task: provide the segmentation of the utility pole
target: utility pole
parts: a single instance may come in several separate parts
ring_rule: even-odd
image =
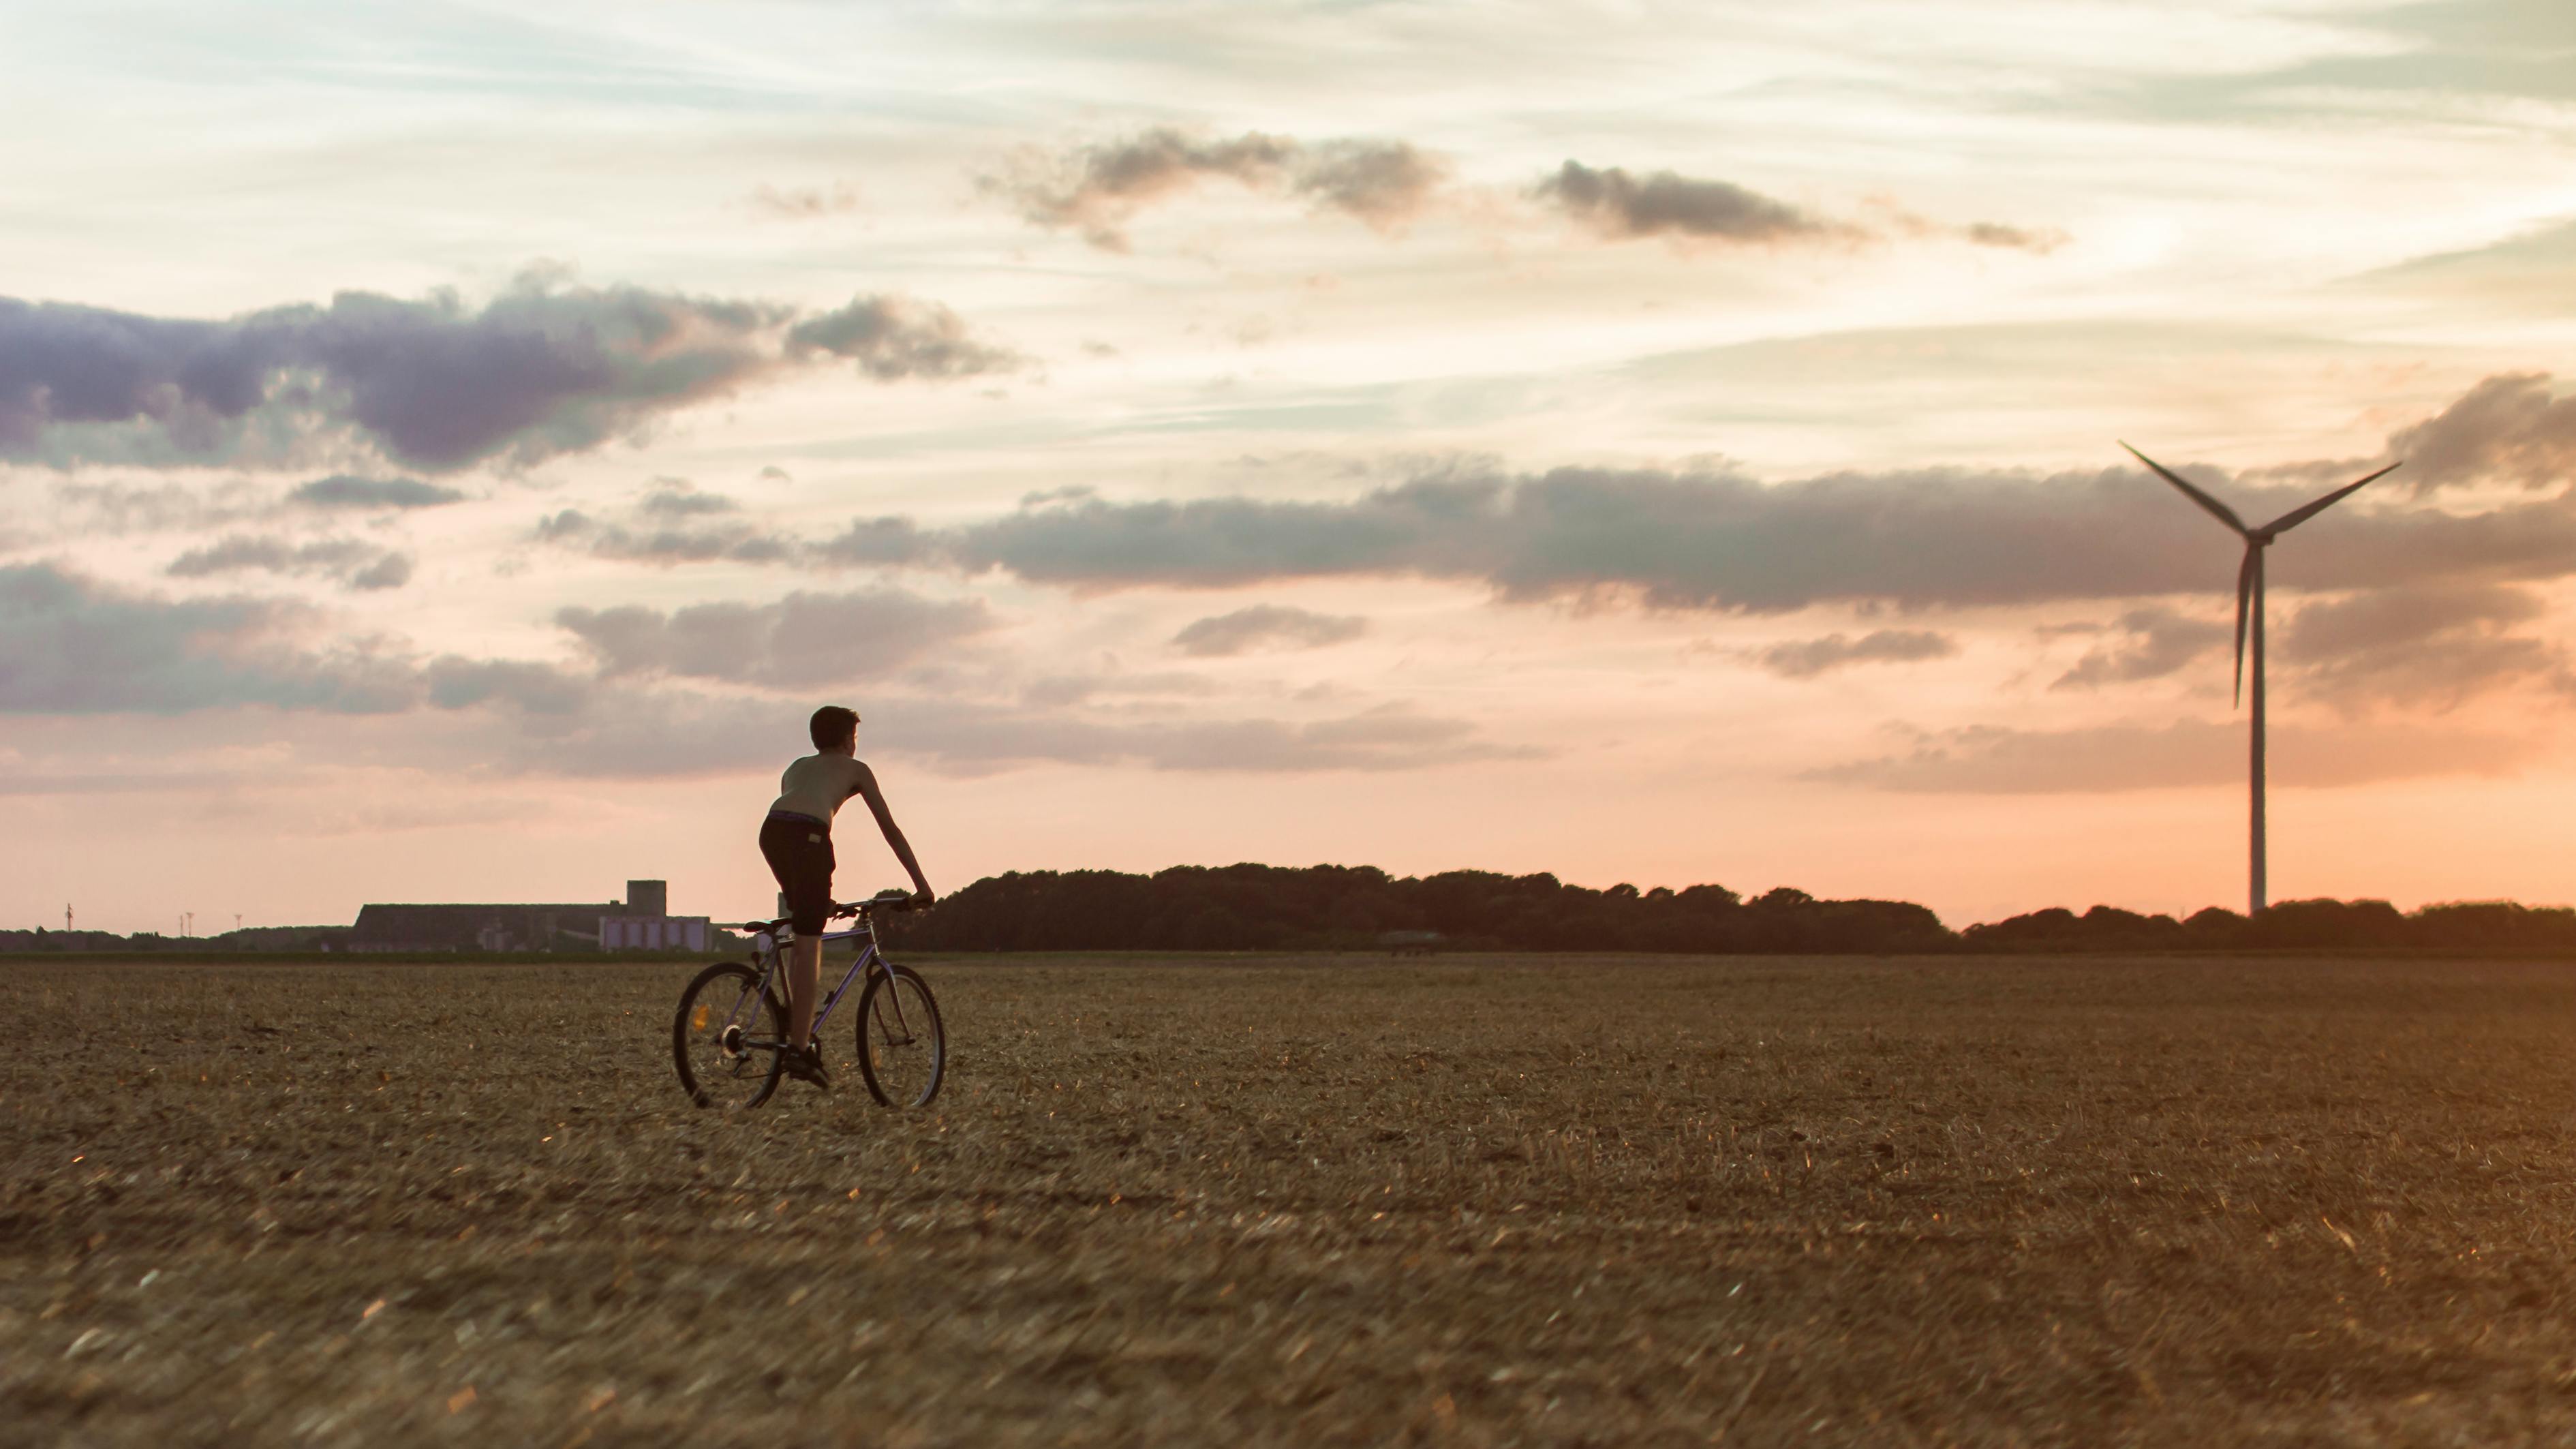
[[[243,918],[242,913],[235,912],[235,916],[237,933],[242,927],[242,922]]]
[[[64,913],[65,921],[65,929],[68,934],[73,928],[73,909],[71,904],[67,902]]]

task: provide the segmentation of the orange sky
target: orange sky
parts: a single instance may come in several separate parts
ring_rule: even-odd
[[[2235,541],[2116,449],[2124,437],[2261,519],[2402,455],[2408,464],[2273,549],[2273,895],[2559,901],[2576,772],[2553,727],[2568,702],[2576,403],[2554,377],[2576,307],[2576,20],[2543,4],[2103,6],[1983,5],[1310,7],[1165,3],[945,10],[427,5],[358,31],[326,6],[30,18],[0,66],[21,118],[0,156],[0,783],[12,820],[0,924],[144,929],[344,921],[367,899],[607,899],[630,876],[668,877],[676,910],[745,915],[770,894],[751,834],[813,704],[855,704],[864,745],[937,887],[1008,869],[1320,861],[1920,899],[1957,925],[2056,903],[2180,911],[2244,901],[2244,719],[2227,697]],[[853,821],[843,884],[896,879]]]

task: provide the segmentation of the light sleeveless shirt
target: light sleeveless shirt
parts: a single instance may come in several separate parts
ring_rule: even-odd
[[[866,766],[854,758],[835,754],[815,754],[794,760],[782,774],[782,792],[770,808],[774,811],[790,811],[828,824],[833,820],[840,805],[858,791]]]

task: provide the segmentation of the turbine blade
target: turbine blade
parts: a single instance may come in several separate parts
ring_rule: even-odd
[[[2234,512],[2219,500],[2160,465],[2123,441],[2120,445],[2152,470],[2232,529],[2243,536],[2251,531]]]
[[[2394,463],[2284,515],[2260,531],[2269,534],[2278,534],[2298,525],[2367,484],[2395,470],[2403,463]]]
[[[2235,704],[2242,705],[2245,658],[2250,607],[2260,545],[2249,542],[2241,567],[2237,590],[2237,608],[2235,634]]]

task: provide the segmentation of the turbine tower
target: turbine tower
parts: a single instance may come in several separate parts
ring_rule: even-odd
[[[2236,700],[2243,702],[2248,630],[2250,620],[2253,659],[2250,771],[2250,915],[2259,915],[2267,907],[2266,752],[2266,712],[2264,660],[2264,552],[2278,536],[2321,512],[2353,492],[2400,466],[2396,462],[2304,505],[2258,528],[2249,526],[2225,504],[2122,441],[2122,447],[2245,540],[2245,551],[2238,578],[2235,641]]]

